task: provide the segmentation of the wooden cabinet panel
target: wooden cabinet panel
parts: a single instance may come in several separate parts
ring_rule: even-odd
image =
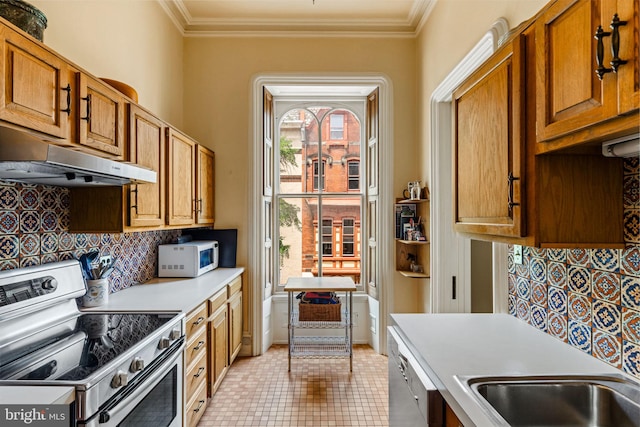
[[[600,142],[605,134],[620,135],[637,132],[638,88],[638,2],[634,0],[559,0],[553,4],[537,19],[535,32],[536,44],[536,114],[537,140],[542,143],[537,152],[544,152],[592,141]],[[621,65],[617,73],[612,71],[612,31],[610,24],[616,12],[627,24],[619,27],[620,57],[628,63]],[[604,34],[599,42],[594,36],[600,26]],[[599,66],[607,70],[600,77],[596,70]],[[620,117],[634,111],[634,117]],[[601,131],[592,129],[592,125],[600,125]],[[578,135],[572,135],[576,132],[583,132]]]
[[[97,150],[116,159],[125,159],[124,139],[125,103],[123,96],[118,92],[104,83],[84,73],[78,73],[79,98],[77,100],[79,118],[78,122],[79,130],[78,135],[80,144]]]
[[[196,223],[201,225],[214,223],[214,171],[214,152],[198,144],[197,151],[197,160],[196,164],[197,172],[197,208]]]
[[[209,337],[210,343],[209,358],[210,362],[209,366],[210,372],[209,383],[210,395],[213,395],[218,388],[228,368],[228,352],[229,344],[228,337],[229,319],[226,304],[213,314],[209,323]]]
[[[462,232],[479,232],[505,236],[520,236],[524,231],[522,215],[523,201],[522,193],[524,142],[523,126],[524,64],[524,37],[518,37],[511,43],[505,46],[484,64],[454,92],[454,138],[455,150],[454,177],[455,189],[454,206],[456,230]]]
[[[206,324],[207,316],[208,318],[207,304],[202,304],[187,316],[185,326],[186,324],[185,335],[188,342],[192,337],[198,333],[200,329]]]
[[[626,64],[621,65],[617,72],[617,76],[619,100],[618,110],[620,114],[640,109],[640,62],[639,58],[640,44],[639,36],[640,32],[640,2],[629,0],[618,0],[617,5],[617,12],[621,20],[626,21],[625,25],[619,27],[620,47],[620,52],[619,56],[622,60],[627,61]]]
[[[2,91],[0,98],[0,119],[11,123],[29,128],[62,139],[68,138],[71,125],[71,84],[68,66],[64,61],[8,27],[0,26],[0,35],[2,43],[2,69],[0,75],[0,87]]]
[[[165,141],[164,122],[134,104],[129,104],[129,137],[130,161],[139,165],[156,171],[158,178],[156,184],[131,185],[129,203],[129,225],[133,227],[142,226],[160,226],[164,225],[165,211]]]
[[[184,418],[185,420],[185,425],[188,427],[197,427],[198,423],[205,411],[207,404],[207,389],[206,384],[202,384],[200,388],[196,392],[192,400],[186,403],[185,414]]]
[[[234,295],[229,301],[229,365],[233,362],[240,351],[242,344],[242,293],[240,292]]]
[[[205,354],[203,352],[192,364],[185,376],[185,389],[187,398],[185,401],[191,400],[195,394],[197,389],[203,384],[206,384],[207,372],[207,364],[208,362]]]
[[[187,367],[191,367],[193,362],[202,354],[206,354],[207,350],[207,332],[206,323],[204,323],[202,327],[198,329],[198,332],[193,339],[188,340],[187,345],[185,351],[185,364]]]
[[[196,198],[195,165],[197,144],[193,140],[171,128],[167,128],[168,162],[167,190],[168,194],[167,199],[168,204],[167,221],[168,225],[191,225],[195,223],[195,204]]]

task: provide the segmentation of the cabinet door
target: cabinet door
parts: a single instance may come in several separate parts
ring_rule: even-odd
[[[618,84],[619,104],[618,109],[621,114],[640,109],[640,64],[638,40],[638,34],[640,34],[640,2],[632,0],[618,0],[617,10],[620,20],[628,22],[624,25],[619,27],[620,52],[618,57],[627,62],[619,67],[617,74],[618,78]]]
[[[229,337],[230,344],[229,345],[229,363],[230,365],[240,351],[242,343],[242,293],[240,292],[234,295],[228,302],[229,308],[229,324],[230,328]]]
[[[198,144],[197,151],[197,160],[196,164],[197,178],[197,207],[196,220],[197,224],[214,224],[214,199],[215,195],[214,186],[214,152]]]
[[[113,158],[123,160],[125,155],[124,146],[124,128],[125,118],[124,111],[125,105],[123,96],[109,86],[90,76],[80,72],[78,75],[79,97],[77,101],[79,113],[79,143],[108,155]]]
[[[609,23],[614,11],[610,9],[611,0],[559,0],[544,13],[536,22],[537,102],[537,141],[547,141],[583,128],[617,115],[616,77],[613,73],[605,74],[601,81],[595,71],[598,42],[593,36],[600,24],[604,31],[610,31]],[[610,37],[604,37],[603,42],[603,66],[608,67],[611,59]]]
[[[9,28],[0,25],[0,34],[2,45],[2,69],[0,75],[0,87],[2,91],[0,98],[0,119],[63,139],[69,138],[71,106],[71,85],[68,68],[65,62],[53,54]]]
[[[489,234],[507,236],[520,236],[524,233],[523,210],[524,151],[523,114],[524,79],[523,68],[524,37],[520,36],[502,48],[466,80],[454,93],[454,197],[455,229],[460,232]]]
[[[227,332],[229,327],[227,307],[223,305],[217,312],[213,314],[210,323],[209,337],[210,341],[210,387],[212,396],[219,386],[228,367],[228,337]]]
[[[165,140],[164,125],[162,121],[134,104],[129,105],[129,139],[130,161],[153,170],[157,172],[157,182],[153,184],[130,185],[129,209],[130,215],[129,226],[160,226],[164,224],[165,210]]]
[[[191,225],[195,223],[195,211],[196,193],[195,177],[196,143],[191,139],[171,128],[167,128],[168,154],[168,158],[167,183],[168,201],[167,223],[170,225]]]

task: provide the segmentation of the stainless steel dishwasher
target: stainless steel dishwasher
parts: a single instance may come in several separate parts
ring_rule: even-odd
[[[389,377],[389,417],[390,427],[444,426],[444,400],[439,392],[404,344],[393,327],[388,327],[388,355]]]

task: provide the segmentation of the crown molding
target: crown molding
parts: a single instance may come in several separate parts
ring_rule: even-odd
[[[415,0],[410,11],[405,19],[275,19],[271,18],[259,19],[224,18],[198,18],[191,15],[183,0],[157,0],[174,24],[185,37],[334,37],[376,37],[409,38],[415,37],[433,6],[437,0]]]

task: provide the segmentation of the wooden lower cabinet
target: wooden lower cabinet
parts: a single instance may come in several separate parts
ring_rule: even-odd
[[[207,388],[205,383],[203,382],[196,391],[193,397],[193,399],[186,403],[185,412],[185,421],[184,425],[187,427],[196,427],[200,419],[204,413],[206,409],[207,403]]]
[[[184,389],[184,397],[183,401],[185,406],[184,421],[184,425],[189,427],[196,426],[206,407],[207,401],[207,352],[208,348],[207,343],[207,304],[203,303],[186,316],[185,334],[187,343],[184,352],[184,359],[185,373],[183,391]]]
[[[217,390],[229,367],[228,360],[228,314],[225,300],[225,304],[218,309],[211,317],[209,323],[209,337],[210,347],[209,364],[210,368],[209,383],[209,395],[212,396]]]
[[[192,311],[186,316],[185,331],[187,344],[184,353],[185,376],[184,381],[184,402],[185,408],[184,425],[188,427],[195,426],[205,410],[208,400],[217,391],[231,364],[240,351],[242,344],[242,277],[238,276]]]
[[[230,295],[228,303],[229,329],[229,347],[228,351],[229,357],[229,365],[233,362],[240,351],[242,346],[242,335],[243,331],[242,322],[242,303],[241,280],[239,277],[228,286]]]
[[[464,427],[463,425],[454,412],[448,404],[445,404],[445,426],[448,427]]]

